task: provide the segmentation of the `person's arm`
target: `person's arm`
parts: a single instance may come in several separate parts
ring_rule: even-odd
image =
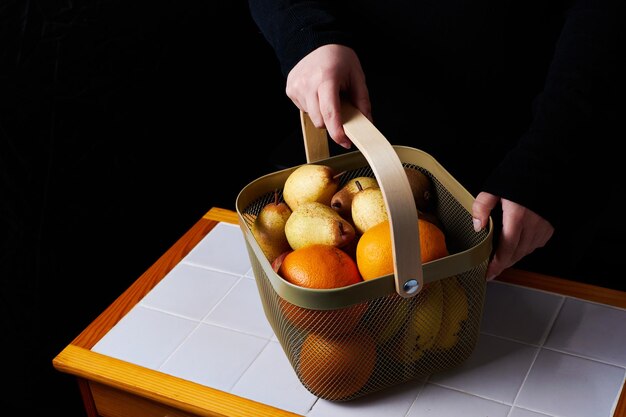
[[[340,103],[342,96],[349,100],[362,112],[371,119],[371,106],[364,75],[359,58],[353,48],[352,36],[346,24],[341,22],[340,16],[333,8],[333,2],[290,0],[249,0],[250,9],[254,20],[269,43],[273,48],[280,63],[281,70],[286,77],[286,94],[299,109],[307,113],[315,126],[319,128],[326,128],[331,138],[337,143],[346,148],[351,148],[351,142],[344,132],[341,118]]]
[[[353,47],[351,34],[342,24],[340,18],[333,9],[333,1],[287,0],[249,0],[248,2],[252,18],[265,38],[274,50],[279,61],[282,72],[285,77],[298,62],[312,51],[323,45],[330,44],[341,44],[346,46]]]
[[[490,266],[489,275],[498,275],[501,271],[546,242],[551,236],[550,227],[557,229],[563,224],[585,214],[581,209],[601,203],[601,186],[608,178],[605,169],[610,168],[611,131],[624,121],[624,51],[626,51],[624,5],[622,0],[576,0],[568,10],[560,36],[556,45],[543,90],[535,101],[532,125],[518,143],[486,181],[474,207],[474,214],[481,226],[485,225],[490,211],[501,198],[503,214],[503,230],[494,260]]]
[[[624,37],[625,19],[621,0],[577,0],[568,11],[561,35],[557,43],[543,90],[536,100],[533,122],[518,144],[506,157],[484,185],[484,190],[519,203],[537,212],[556,226],[563,215],[563,206],[579,197],[571,194],[578,187],[577,182],[582,180],[581,175],[587,169],[586,160],[593,167],[608,149],[602,145],[610,143],[604,130],[618,118],[623,121],[624,115],[614,114],[617,109],[624,109],[624,79],[626,72],[623,64],[626,48]]]

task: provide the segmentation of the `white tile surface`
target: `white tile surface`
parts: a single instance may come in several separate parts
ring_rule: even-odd
[[[269,339],[274,335],[273,331],[264,313],[255,280],[241,279],[234,285],[232,289],[224,298],[217,307],[211,311],[204,321],[211,324],[225,327],[245,333],[256,335],[260,337]]]
[[[264,339],[223,328],[205,324],[201,324],[159,369],[165,373],[221,390],[229,391],[245,371],[258,356],[269,341]]]
[[[401,417],[405,416],[423,386],[423,382],[416,380],[407,383],[385,389],[385,390],[361,397],[349,402],[332,402],[321,399],[316,403],[307,417]]]
[[[203,266],[207,266],[215,269],[240,275],[244,275],[250,270],[251,266],[248,254],[245,245],[243,234],[239,226],[221,222],[203,239],[188,253],[183,262]]]
[[[112,328],[91,350],[97,352],[151,369],[156,369],[185,339],[194,328],[198,326],[198,322],[193,321],[154,310],[137,305]]]
[[[562,353],[556,352],[546,349],[542,349],[536,360],[526,381],[519,394],[516,405],[555,416],[580,417],[610,417],[615,398],[619,393],[619,386],[624,382],[625,369]]]
[[[466,362],[456,369],[432,376],[430,382],[487,398],[512,405],[536,355],[538,348],[498,337],[482,334],[479,339],[476,349]]]
[[[582,301],[577,299],[567,299],[546,342],[546,346],[552,348],[596,359],[621,366],[626,368],[626,310]]]
[[[171,270],[169,274],[160,281],[141,301],[141,305],[181,315],[198,321],[205,317],[242,277],[197,266],[180,263]]]
[[[516,407],[514,407],[508,417],[549,417],[548,415],[525,409]]]
[[[489,283],[478,345],[468,360],[458,368],[431,376],[427,383],[415,380],[347,402],[334,402],[318,399],[301,384],[276,338],[264,314],[241,231],[237,225],[220,223],[94,347],[94,351],[257,401],[307,417],[486,417],[608,417],[615,406],[626,372],[626,316],[624,310],[495,281]]]
[[[523,342],[537,345],[543,342],[563,300],[562,296],[530,289],[506,283],[495,281],[490,281],[487,286],[486,297],[481,325],[481,331],[490,334],[509,338]]]
[[[418,396],[406,417],[486,417],[507,417],[510,407],[506,405],[464,393],[430,384],[427,384]]]
[[[299,381],[280,344],[276,342],[270,342],[236,383],[232,390],[234,394],[298,414],[305,415],[311,408],[318,398],[310,393]]]

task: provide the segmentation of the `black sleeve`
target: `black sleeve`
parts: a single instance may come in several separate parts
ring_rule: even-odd
[[[348,30],[340,24],[340,19],[333,7],[333,1],[287,0],[248,0],[252,17],[262,33],[274,50],[280,63],[282,73],[286,76],[293,67],[305,56],[316,48],[325,44],[334,43],[352,46],[352,37]]]
[[[623,0],[579,0],[573,2],[567,12],[542,91],[533,102],[533,121],[526,133],[486,181],[483,190],[524,205],[543,216],[556,227],[569,212],[581,216],[581,208],[601,203],[600,189],[597,185],[608,182],[615,154],[610,145],[616,138],[623,141],[625,113],[624,98],[624,78],[626,74],[624,59],[626,48],[624,29],[626,27]]]

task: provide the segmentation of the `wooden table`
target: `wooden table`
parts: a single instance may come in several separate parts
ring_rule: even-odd
[[[66,347],[53,360],[53,365],[58,371],[75,375],[78,381],[85,408],[89,417],[108,416],[227,416],[232,417],[297,416],[295,414],[247,399],[90,351],[92,347],[123,317],[220,222],[237,223],[237,214],[232,211],[213,207],[142,275]],[[623,292],[511,268],[501,275],[498,280],[618,307],[626,309],[626,296]],[[613,417],[626,417],[626,389],[623,389]]]

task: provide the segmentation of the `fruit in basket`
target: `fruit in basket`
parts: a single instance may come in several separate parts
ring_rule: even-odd
[[[372,279],[391,274],[394,272],[391,235],[389,220],[386,220],[367,230],[359,239],[356,251],[356,261],[361,275],[364,280]],[[424,263],[435,260],[448,255],[447,247],[445,237],[443,230],[433,223],[418,217],[418,222],[421,257],[421,262]]]
[[[291,249],[285,233],[285,225],[292,212],[288,205],[284,202],[279,201],[278,192],[274,191],[274,200],[262,207],[251,226],[251,232],[268,260],[271,262],[280,254]]]
[[[360,188],[353,198],[351,209],[352,220],[356,230],[359,234],[363,234],[368,229],[388,219],[387,209],[381,189],[377,187],[371,187],[369,188]],[[358,188],[361,185],[357,183]]]
[[[285,201],[294,212],[301,203],[315,201],[330,206],[331,199],[338,189],[340,178],[343,172],[338,172],[329,166],[320,164],[308,164],[297,167],[287,178],[283,187],[283,197]]]
[[[325,289],[345,287],[362,281],[355,261],[341,249],[329,244],[314,244],[290,251],[284,258],[279,270],[279,275],[293,284],[309,288]]]
[[[425,352],[433,347],[438,336],[442,323],[443,318],[444,300],[443,287],[440,281],[435,281],[428,284],[426,288],[415,297],[417,298],[415,306],[410,310],[408,321],[402,331],[394,341],[395,343],[392,353],[397,360],[403,363],[410,363],[419,360]]]
[[[442,230],[443,230],[443,225],[438,216],[433,212],[425,212],[418,210],[418,217],[419,217],[434,224]]]
[[[379,304],[374,308],[368,309],[368,316],[371,312],[372,317],[381,317],[384,313],[385,320],[380,323],[376,332],[374,332],[378,344],[384,344],[393,338],[400,330],[409,316],[410,308],[410,299],[406,299],[394,293],[386,297],[385,302]]]
[[[276,257],[274,259],[271,263],[272,269],[277,274],[283,261],[287,254],[293,251],[290,247],[287,251],[283,252]]]
[[[342,288],[362,281],[355,262],[351,257],[342,250],[332,245],[317,244],[304,247],[287,253],[278,267],[277,274],[288,282],[305,288],[324,289]],[[338,309],[322,310],[310,309],[298,306],[280,298],[279,303],[283,317],[298,328],[310,330],[332,326],[334,331],[338,334],[352,331],[356,327],[367,308],[367,303],[365,302]]]
[[[365,331],[357,331],[343,337],[331,337],[326,335],[310,333],[304,341],[300,353],[297,372],[302,383],[315,395],[328,400],[347,400],[365,386],[373,372],[376,362],[376,344],[373,338]]]
[[[468,301],[467,294],[455,275],[454,276],[441,280],[444,298],[443,305],[443,315],[441,328],[436,340],[435,347],[443,349],[449,349],[455,346],[458,342],[463,322],[468,319]]]
[[[430,211],[433,205],[434,199],[433,187],[431,179],[424,173],[416,169],[405,167],[404,169],[407,176],[416,205],[417,209],[425,212]]]
[[[319,202],[312,201],[302,203],[293,211],[285,225],[285,235],[292,249],[297,249],[314,244],[324,244],[342,247],[350,243],[355,237],[356,233],[354,228],[351,223],[344,219],[335,211],[329,206]]]
[[[357,183],[358,182],[363,189],[379,186],[375,177],[360,176],[349,180],[334,194],[331,200],[331,207],[336,211],[344,218],[351,221],[352,217],[351,210],[352,201],[354,196],[359,190]]]

